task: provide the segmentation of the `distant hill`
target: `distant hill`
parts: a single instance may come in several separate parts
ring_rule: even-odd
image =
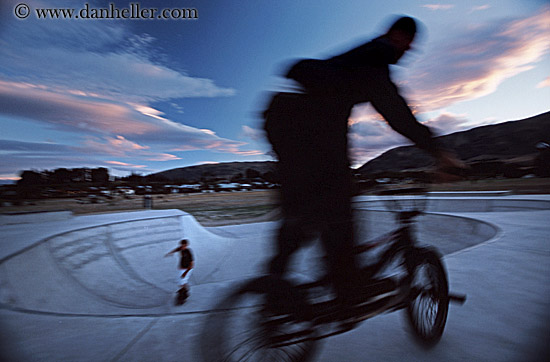
[[[275,162],[271,161],[267,161],[263,162],[235,162],[199,165],[173,169],[153,174],[155,176],[159,176],[172,181],[180,181],[185,180],[188,182],[199,182],[203,177],[210,178],[216,178],[229,180],[240,173],[245,178],[248,170],[250,169],[262,174],[275,170]]]
[[[469,164],[489,162],[514,163],[520,165],[532,165],[538,153],[535,147],[540,141],[550,142],[550,111],[537,116],[517,121],[511,121],[498,124],[478,127],[465,131],[453,133],[439,138],[445,147],[455,152],[459,158]],[[387,172],[420,171],[425,169],[433,164],[433,159],[424,152],[413,146],[402,146],[390,150],[360,167],[357,172],[362,175],[366,175]]]

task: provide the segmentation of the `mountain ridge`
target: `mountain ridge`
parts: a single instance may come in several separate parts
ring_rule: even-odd
[[[491,125],[485,125],[462,131],[452,133],[437,138],[444,147],[454,152],[462,160],[468,163],[495,161],[504,162],[514,162],[520,164],[532,163],[537,154],[536,144],[540,142],[550,142],[550,111],[521,120],[509,121]],[[412,145],[410,146],[402,146],[391,149],[357,169],[357,173],[364,174],[386,172],[401,172],[407,170],[414,170],[423,169],[433,165],[433,159],[425,152]]]
[[[248,170],[252,170],[261,174],[275,171],[275,161],[250,161],[246,162],[230,162],[210,164],[206,164],[190,166],[172,169],[153,174],[154,176],[166,179],[172,181],[180,181],[185,180],[189,182],[198,182],[204,178],[215,178],[229,180],[240,174],[245,177]]]
[[[545,142],[550,143],[550,111],[520,120],[508,121],[490,125],[485,125],[437,137],[444,147],[456,153],[459,158],[469,164],[497,162],[506,163],[514,163],[520,166],[532,165],[538,152],[535,146],[539,142]],[[172,169],[150,175],[172,181],[181,181],[198,182],[203,178],[215,178],[229,180],[240,174],[245,177],[249,169],[262,175],[276,170],[276,161],[252,161],[250,162],[232,162],[197,165]],[[354,171],[365,178],[369,175],[387,172],[424,171],[433,165],[434,159],[414,145],[396,147],[367,162]]]

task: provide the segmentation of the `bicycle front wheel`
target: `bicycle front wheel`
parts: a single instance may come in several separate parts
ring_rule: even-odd
[[[444,330],[447,317],[449,301],[447,276],[439,254],[434,250],[430,248],[417,249],[416,258],[416,265],[411,283],[411,298],[406,309],[407,319],[418,342],[427,347],[435,345],[440,339]]]
[[[310,322],[297,320],[291,313],[285,313],[280,307],[278,312],[267,306],[271,285],[265,285],[260,279],[245,285],[221,300],[207,321],[207,330],[205,334],[208,340],[202,347],[203,361],[225,361],[229,362],[244,361],[283,361],[294,362],[308,361],[313,354],[315,341],[312,337],[314,330]],[[286,291],[292,295],[293,303],[300,303],[295,300],[297,297],[290,289]]]

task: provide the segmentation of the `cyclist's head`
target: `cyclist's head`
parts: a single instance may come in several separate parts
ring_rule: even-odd
[[[417,25],[415,20],[410,17],[405,16],[397,19],[390,27],[385,36],[387,37],[396,49],[396,57],[395,61],[399,60],[403,54],[411,48],[411,44],[415,37],[417,30]]]
[[[391,26],[388,31],[388,33],[395,31],[399,31],[408,34],[413,37],[416,33],[417,29],[416,21],[412,18],[407,16],[403,16],[403,17],[398,18]]]

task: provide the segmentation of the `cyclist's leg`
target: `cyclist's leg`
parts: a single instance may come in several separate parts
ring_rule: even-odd
[[[311,166],[311,156],[308,150],[298,150],[298,146],[279,153],[278,171],[281,180],[280,199],[283,217],[282,223],[276,239],[276,254],[269,264],[269,273],[281,277],[285,271],[292,254],[301,247],[304,242],[311,237],[309,231],[312,227],[312,217],[315,213],[316,200],[318,191],[315,184],[317,177],[315,171]]]
[[[353,230],[351,221],[340,221],[331,223],[327,227],[322,234],[322,240],[326,255],[328,271],[335,289],[339,297],[346,299],[353,297],[357,294],[357,280],[359,276],[359,270],[354,251]]]
[[[303,241],[304,237],[301,232],[302,229],[301,224],[296,218],[285,216],[282,224],[278,232],[276,243],[276,254],[269,263],[269,273],[275,276],[282,276],[284,273],[289,262],[291,256],[295,251],[299,249]]]
[[[322,215],[325,227],[322,232],[321,237],[326,256],[328,271],[333,283],[338,296],[344,299],[348,299],[354,296],[357,292],[358,279],[360,275],[355,250],[354,230],[351,207],[351,183],[343,177],[342,179],[334,180],[340,187],[337,191],[333,187],[328,187],[329,193],[325,196],[326,200],[325,205]]]

